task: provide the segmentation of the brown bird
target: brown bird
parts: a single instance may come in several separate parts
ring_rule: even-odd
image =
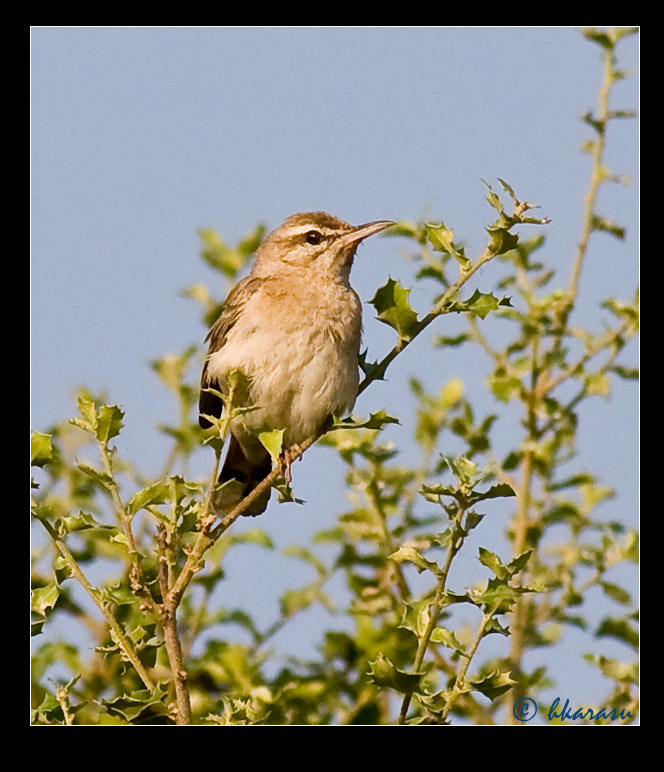
[[[346,414],[354,407],[359,383],[358,359],[361,335],[361,302],[348,279],[359,242],[395,223],[383,219],[355,227],[324,212],[296,213],[266,237],[256,253],[254,265],[249,275],[237,284],[229,294],[220,315],[206,337],[209,348],[202,372],[198,422],[204,430],[212,424],[205,416],[221,417],[224,402],[209,389],[228,395],[234,371],[242,375],[233,397],[233,406],[254,406],[231,420],[229,446],[218,482],[225,484],[213,501],[218,514],[228,512],[269,474],[273,466],[269,454],[256,435],[264,429],[283,430],[283,449],[297,445],[321,429],[329,416]],[[244,514],[259,515],[266,509],[270,494],[270,488]]]

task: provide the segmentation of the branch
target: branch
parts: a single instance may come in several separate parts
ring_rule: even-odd
[[[451,531],[450,544],[447,552],[445,562],[438,575],[438,579],[434,597],[428,607],[428,620],[426,628],[418,642],[418,646],[413,666],[412,672],[416,674],[420,672],[430,641],[433,632],[436,626],[445,602],[446,584],[451,566],[454,559],[463,545],[466,533],[462,526],[462,518],[467,510],[460,508],[451,524]],[[405,692],[397,724],[404,725],[414,691]]]
[[[71,573],[78,581],[92,599],[103,615],[109,627],[112,638],[119,648],[124,656],[133,666],[144,685],[151,691],[155,690],[155,685],[137,654],[131,641],[125,634],[122,627],[106,604],[101,599],[98,592],[89,581],[81,569],[65,542],[59,535],[52,525],[42,518],[38,518],[53,541],[56,548],[60,553]]]

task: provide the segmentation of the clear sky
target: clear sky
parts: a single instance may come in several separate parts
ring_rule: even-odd
[[[119,449],[155,474],[163,461],[163,442],[155,424],[172,419],[173,402],[147,365],[148,361],[202,342],[205,334],[196,304],[179,296],[183,288],[196,282],[219,282],[199,258],[199,227],[215,228],[233,243],[260,221],[273,228],[292,212],[323,209],[354,223],[378,219],[443,219],[475,255],[484,245],[484,228],[492,219],[481,180],[507,179],[521,199],[537,202],[552,222],[547,229],[547,255],[565,283],[580,233],[582,204],[589,177],[589,158],[578,150],[591,131],[578,119],[595,106],[601,71],[598,49],[572,27],[97,27],[32,28],[31,427],[40,430],[73,414],[72,391],[79,383],[106,393],[127,412]],[[628,228],[624,243],[601,235],[594,242],[582,289],[591,308],[608,295],[630,298],[637,281],[638,122],[626,121],[610,129],[608,161],[613,170],[631,177],[632,186],[605,188],[598,208]],[[608,515],[636,522],[637,391],[619,386],[609,403],[598,399],[589,410],[580,436],[587,467],[621,491]],[[390,372],[390,382],[368,391],[357,405],[360,414],[385,408],[401,414],[409,375],[417,371],[434,383],[456,375],[479,394],[483,384],[473,384],[472,358],[442,358],[444,372],[424,367],[416,346]],[[401,258],[399,240],[372,239],[363,246],[354,269],[353,282],[365,303],[390,274],[412,283],[412,266]],[[292,505],[288,514],[263,517],[259,527],[283,529],[285,544],[322,527],[314,515]],[[314,501],[321,478],[315,472],[331,453],[318,448],[302,463],[297,494]],[[373,320],[371,306],[365,310],[365,339],[374,358],[390,347],[390,331]],[[638,80],[632,77],[617,87],[615,107],[638,108]],[[623,42],[621,66],[637,69],[638,39]],[[288,583],[289,570],[280,558],[264,569]],[[254,587],[274,580],[252,567]],[[477,282],[484,291],[492,291],[490,268]],[[412,294],[413,304],[426,311],[426,295]],[[599,317],[591,313],[585,321],[597,326]],[[335,501],[321,520],[339,509]],[[248,588],[244,602],[255,605]]]

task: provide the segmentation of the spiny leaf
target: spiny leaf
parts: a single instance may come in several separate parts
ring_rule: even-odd
[[[107,444],[109,440],[118,435],[123,427],[124,412],[116,405],[103,405],[97,408],[95,402],[84,397],[79,397],[77,401],[80,417],[69,419],[71,423],[93,435],[103,444]]]
[[[491,186],[486,180],[482,180],[482,181],[488,189],[487,200],[491,207],[495,209],[499,214],[504,215],[504,208],[499,196],[495,192]]]
[[[170,713],[168,704],[164,698],[168,691],[168,686],[159,684],[153,692],[146,689],[134,691],[111,700],[106,701],[102,700],[99,704],[110,714],[120,716],[129,721],[133,721],[144,718],[142,714],[153,716],[153,715],[166,716]]]
[[[484,548],[480,547],[479,550],[479,559],[482,564],[491,569],[496,576],[503,579],[509,576],[500,558],[494,553]]]
[[[42,616],[46,616],[47,612],[55,606],[60,594],[60,588],[54,581],[44,586],[34,589],[31,593],[31,610],[36,613]]]
[[[370,376],[376,369],[378,365],[378,361],[369,362],[367,359],[368,351],[366,350],[359,355],[358,361],[360,368],[365,376]],[[384,380],[384,378],[380,376],[375,379],[378,380]]]
[[[379,654],[375,661],[371,662],[369,675],[372,682],[378,686],[391,688],[401,693],[411,693],[421,691],[420,684],[422,674],[415,674],[407,673],[398,669],[385,655]]]
[[[528,587],[513,587],[507,584],[507,578],[497,578],[489,580],[486,589],[479,591],[473,591],[471,594],[472,601],[487,612],[493,614],[503,614],[509,612],[514,604],[522,594],[536,591]]]
[[[464,313],[471,313],[483,319],[491,312],[497,310],[501,307],[511,307],[511,301],[509,297],[504,297],[499,299],[491,293],[483,293],[476,289],[472,296],[467,301],[457,301],[449,305],[446,310],[449,312]]]
[[[507,565],[507,570],[510,576],[512,576],[522,571],[527,564],[534,550],[528,550],[512,559]]]
[[[396,330],[402,340],[410,340],[418,321],[417,315],[410,305],[409,300],[410,289],[403,287],[399,281],[389,278],[385,285],[379,288],[370,302],[376,310],[379,320]]]
[[[449,229],[442,222],[439,224],[425,224],[426,234],[434,250],[448,254],[455,258],[464,268],[471,262],[465,254],[463,247],[458,247],[453,243],[454,234],[453,230]]]
[[[111,439],[119,434],[123,426],[123,422],[124,412],[116,405],[105,405],[100,407],[98,411],[97,428],[97,437],[101,442],[106,443]]]
[[[511,672],[496,670],[481,679],[468,679],[468,683],[474,691],[478,691],[493,701],[495,699],[511,689],[517,683],[511,677]]]
[[[169,485],[167,480],[160,480],[134,494],[126,505],[126,511],[129,516],[132,516],[145,507],[152,505],[160,504],[167,500],[169,495]]]
[[[31,436],[31,465],[41,467],[53,460],[52,435],[34,431]]]
[[[119,605],[126,605],[136,603],[138,599],[125,584],[117,583],[116,585],[101,588],[99,592],[100,597],[103,601],[113,603]]]
[[[397,551],[389,555],[389,559],[399,562],[409,562],[413,564],[419,573],[429,570],[436,574],[438,570],[438,565],[426,559],[415,547],[408,545],[402,545]]]
[[[88,464],[82,462],[78,462],[77,465],[80,470],[85,474],[107,489],[110,489],[114,483],[113,478],[107,474],[96,469]]]
[[[419,638],[425,633],[431,617],[430,606],[430,601],[427,597],[416,600],[412,600],[405,602],[405,609],[399,627],[409,630]]]
[[[516,493],[508,483],[501,483],[490,487],[485,493],[474,493],[471,497],[474,503],[484,500],[505,497],[515,497]]]
[[[511,251],[517,247],[519,242],[519,238],[517,234],[511,233],[504,225],[495,225],[487,228],[490,238],[488,246],[489,251],[495,255],[501,255]]]
[[[378,430],[382,429],[385,424],[399,424],[399,420],[387,414],[385,411],[382,410],[375,413],[371,413],[369,418],[364,420],[351,417],[340,420],[331,426],[329,430],[358,429],[363,429]]]
[[[455,636],[454,632],[442,627],[436,627],[432,632],[431,641],[435,643],[440,643],[463,656],[467,656],[465,649]]]

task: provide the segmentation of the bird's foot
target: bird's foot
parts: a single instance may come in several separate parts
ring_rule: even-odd
[[[303,451],[297,444],[293,444],[291,447],[284,450],[282,463],[283,465],[285,481],[287,486],[290,486],[292,479],[291,464],[302,455]]]

